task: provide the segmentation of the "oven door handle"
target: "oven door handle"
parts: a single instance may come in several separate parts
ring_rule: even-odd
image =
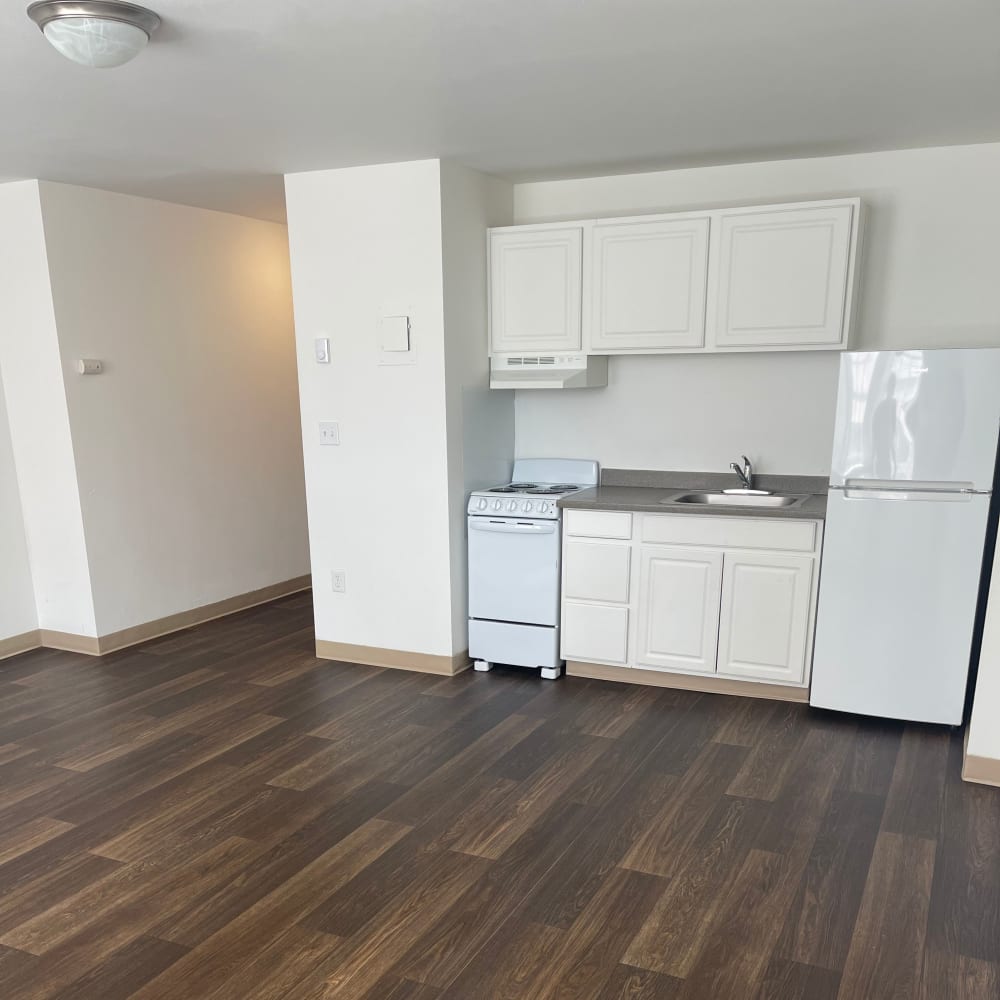
[[[511,519],[491,519],[480,517],[470,519],[470,530],[485,532],[531,534],[551,534],[555,532],[557,522],[553,521],[545,522],[524,522]]]

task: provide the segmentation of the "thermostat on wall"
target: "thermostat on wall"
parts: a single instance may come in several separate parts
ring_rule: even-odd
[[[102,361],[95,359],[81,359],[76,362],[76,368],[79,374],[88,375],[95,375],[103,372],[103,365]]]

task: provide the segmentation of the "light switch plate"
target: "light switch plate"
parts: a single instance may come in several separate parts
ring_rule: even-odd
[[[330,343],[329,338],[316,338],[314,342],[315,354],[315,359],[318,364],[330,364]]]
[[[340,438],[339,423],[330,421],[321,421],[319,424],[319,443],[322,445],[340,445]]]

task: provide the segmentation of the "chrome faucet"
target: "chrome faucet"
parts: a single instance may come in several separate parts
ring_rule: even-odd
[[[743,464],[741,468],[736,462],[730,463],[730,467],[740,479],[743,489],[750,491],[754,490],[754,474],[752,464],[747,456],[743,455],[741,457]]]

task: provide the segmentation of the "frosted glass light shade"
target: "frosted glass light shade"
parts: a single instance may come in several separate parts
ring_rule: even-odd
[[[98,68],[109,68],[119,66],[135,58],[145,47],[150,38],[142,28],[120,21],[97,17],[64,17],[48,21],[43,28],[44,36],[64,57],[83,65]]]

